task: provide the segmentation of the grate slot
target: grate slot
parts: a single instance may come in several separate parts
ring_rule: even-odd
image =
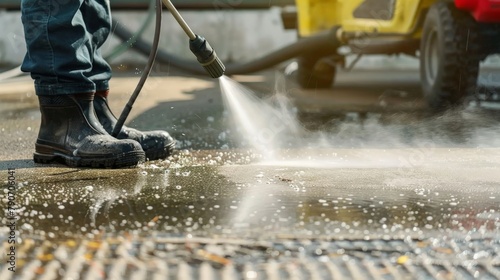
[[[193,270],[191,266],[189,266],[189,264],[184,261],[180,261],[178,265],[178,268],[177,275],[176,279],[183,280],[193,280],[193,275],[192,277],[193,271]]]

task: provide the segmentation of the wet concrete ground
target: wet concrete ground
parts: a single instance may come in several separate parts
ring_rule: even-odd
[[[31,157],[39,123],[39,114],[30,79],[22,78],[0,84],[1,139],[0,164],[4,185],[8,184],[8,168],[15,168],[16,204],[19,216],[16,224],[18,279],[61,274],[89,279],[108,278],[146,278],[170,275],[171,279],[277,279],[281,278],[316,279],[342,278],[375,279],[429,278],[446,279],[481,277],[485,279],[498,279],[500,272],[500,115],[494,104],[429,117],[418,93],[418,73],[410,71],[386,71],[370,75],[362,71],[341,75],[333,90],[303,92],[290,81],[283,87],[305,114],[300,117],[307,129],[297,136],[285,138],[280,149],[271,160],[252,150],[241,140],[230,115],[224,111],[218,84],[213,81],[174,74],[152,77],[133,110],[128,125],[141,129],[166,129],[178,140],[179,152],[167,160],[147,162],[136,168],[109,170],[75,169],[57,165],[46,166],[32,163]],[[111,106],[118,112],[125,103],[137,79],[119,75],[112,82]],[[235,77],[264,97],[275,90],[275,74]],[[10,222],[5,188],[2,203],[4,224]],[[1,279],[13,277],[3,256]],[[0,231],[5,251],[10,231],[4,226]],[[495,84],[491,82],[487,90],[494,93]]]

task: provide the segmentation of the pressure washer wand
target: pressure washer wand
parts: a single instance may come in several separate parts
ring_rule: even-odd
[[[215,50],[213,49],[204,37],[195,34],[187,24],[183,18],[171,2],[170,0],[163,0],[163,2],[173,16],[190,39],[189,43],[190,49],[197,58],[198,62],[202,65],[212,78],[218,78],[222,76],[225,71],[225,67],[216,54]]]
[[[225,68],[224,64],[220,60],[213,49],[206,40],[205,38],[197,35],[193,32],[173,5],[169,0],[163,0],[163,2],[191,40],[189,41],[190,49],[195,55],[200,63],[210,75],[213,78],[219,78],[224,74]],[[146,80],[150,73],[157,54],[160,36],[162,8],[162,0],[156,0],[156,24],[153,45],[149,55],[148,62],[137,86],[121,114],[111,134],[112,136],[117,137],[121,130]]]

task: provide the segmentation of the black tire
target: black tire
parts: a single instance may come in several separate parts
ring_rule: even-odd
[[[307,89],[315,88],[322,89],[331,87],[336,73],[336,69],[335,65],[324,60],[323,59],[311,56],[306,56],[298,58],[297,80],[300,86]]]
[[[453,3],[443,1],[433,5],[428,12],[424,25],[420,48],[420,73],[423,93],[431,109],[435,111],[441,111],[462,105],[467,96],[473,95],[477,82],[481,49],[475,21],[470,14],[457,10]]]

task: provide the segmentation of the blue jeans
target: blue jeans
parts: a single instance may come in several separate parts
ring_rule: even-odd
[[[109,0],[22,0],[21,7],[27,52],[21,68],[25,72],[30,72],[35,84],[36,95],[55,95],[85,93],[108,90],[111,76],[111,68],[101,55],[101,47],[110,34],[111,26],[111,20]]]

